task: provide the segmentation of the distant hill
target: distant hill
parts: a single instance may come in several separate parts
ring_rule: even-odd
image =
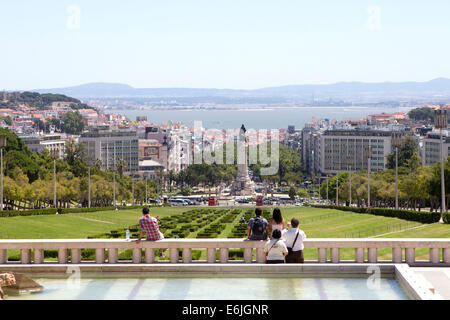
[[[36,92],[30,92],[26,91],[24,92],[5,92],[0,95],[0,108],[7,108],[16,109],[20,106],[23,105],[31,107],[35,107],[39,109],[43,109],[51,105],[55,102],[65,102],[70,103],[70,107],[75,110],[75,109],[92,108],[79,100],[62,94],[58,94],[46,93],[41,94]]]
[[[444,78],[438,78],[427,82],[389,82],[375,83],[353,82],[341,82],[332,84],[310,85],[291,85],[275,87],[270,87],[252,90],[218,89],[196,88],[134,88],[126,84],[114,83],[90,83],[72,87],[49,89],[39,89],[34,91],[42,93],[48,93],[63,94],[81,99],[86,98],[112,98],[116,97],[141,98],[164,98],[177,97],[181,98],[210,97],[212,101],[216,97],[223,97],[241,100],[256,98],[270,98],[281,101],[302,100],[309,101],[312,97],[336,99],[360,99],[364,100],[401,99],[423,98],[450,97],[450,79]]]

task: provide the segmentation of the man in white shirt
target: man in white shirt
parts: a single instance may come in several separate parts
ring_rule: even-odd
[[[291,228],[283,233],[283,238],[287,247],[289,252],[285,259],[287,263],[303,263],[304,261],[303,252],[304,246],[303,242],[306,238],[306,234],[298,228],[299,226],[299,220],[295,218],[291,218]]]

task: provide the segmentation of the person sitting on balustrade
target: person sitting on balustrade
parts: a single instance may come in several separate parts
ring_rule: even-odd
[[[151,216],[148,207],[144,207],[142,211],[143,215],[139,220],[139,224],[140,228],[139,237],[136,243],[140,243],[142,236],[144,230],[146,233],[146,240],[151,241],[155,241],[164,239],[164,235],[159,231],[158,219]],[[160,248],[160,257],[164,259],[164,250]]]
[[[285,263],[285,257],[288,253],[287,247],[282,239],[281,241],[281,231],[276,229],[272,232],[272,239],[268,240],[264,247],[264,256],[266,260],[266,263],[270,264],[281,263]]]
[[[262,212],[261,208],[256,208],[255,211],[255,217],[254,217],[249,220],[247,234],[247,239],[252,240],[267,240],[269,233],[268,225],[269,225],[268,221],[265,218],[261,217],[262,213]]]

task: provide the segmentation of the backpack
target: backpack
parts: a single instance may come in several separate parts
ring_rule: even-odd
[[[253,235],[257,236],[261,236],[263,235],[265,230],[264,223],[263,219],[260,217],[255,217],[253,223],[252,227],[252,231]]]

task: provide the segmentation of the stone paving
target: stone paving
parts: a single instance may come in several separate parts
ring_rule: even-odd
[[[446,300],[450,300],[450,267],[413,267],[412,270],[419,275],[423,276],[435,289],[442,298]]]

